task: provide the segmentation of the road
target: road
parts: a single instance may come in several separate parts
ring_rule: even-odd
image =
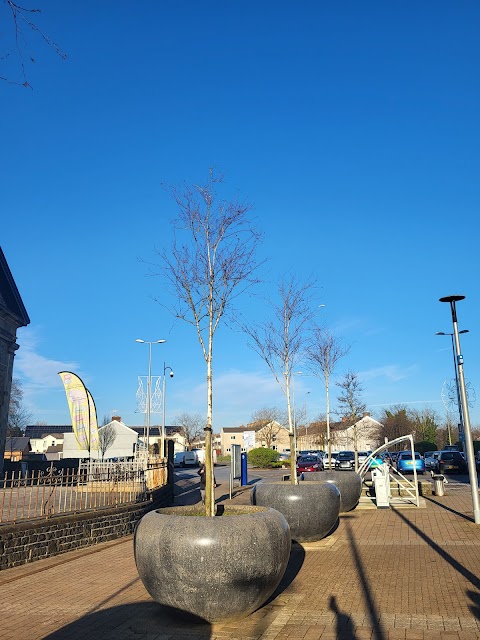
[[[177,495],[182,494],[182,503],[194,504],[200,501],[199,481],[197,473],[199,468],[193,468],[175,469],[175,477],[176,491]],[[289,473],[289,469],[260,469],[248,468],[248,473],[247,478],[248,484],[252,485],[264,480],[281,480],[283,475]],[[216,491],[217,498],[223,499],[229,496],[229,485],[230,465],[217,465],[215,468],[215,477],[217,482],[220,486],[220,491]],[[447,480],[446,492],[454,492],[462,489],[466,489],[469,485],[469,476],[461,474],[450,474],[446,476]],[[420,481],[432,480],[428,471],[425,475],[418,475]],[[240,483],[236,480],[234,486],[238,487]],[[366,474],[366,479],[370,480],[370,474]],[[349,471],[344,471],[344,473],[349,473]]]

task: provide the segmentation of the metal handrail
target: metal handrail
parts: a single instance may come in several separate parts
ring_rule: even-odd
[[[369,469],[371,461],[378,456],[378,454],[387,449],[393,445],[409,440],[411,445],[412,459],[413,461],[415,459],[415,455],[413,435],[409,434],[387,442],[376,449],[363,461],[358,470],[359,475],[363,478],[366,473]],[[414,463],[413,468],[414,477],[415,497],[411,494],[409,489],[405,487],[406,491],[415,498],[416,506],[419,507],[418,479],[416,470],[416,466]],[[402,475],[397,469],[396,471],[399,475],[406,480],[407,483],[411,484],[409,480]]]

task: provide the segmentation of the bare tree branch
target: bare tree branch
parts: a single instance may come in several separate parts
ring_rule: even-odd
[[[21,71],[23,81],[16,81],[0,74],[0,80],[19,86],[32,88],[28,80],[25,64],[26,57],[30,63],[35,63],[36,61],[32,54],[29,53],[27,38],[24,29],[37,33],[46,44],[50,48],[63,60],[67,59],[67,55],[56,42],[53,41],[30,17],[31,14],[40,14],[42,9],[24,7],[10,0],[3,0],[4,7],[10,15],[13,26],[14,53]],[[0,57],[3,60],[7,60],[12,52],[9,52]]]
[[[244,330],[250,338],[250,346],[257,352],[267,365],[286,397],[287,403],[287,410],[290,438],[291,460],[291,477],[292,483],[297,483],[296,468],[294,425],[292,417],[291,384],[291,378],[295,367],[303,357],[305,340],[312,314],[312,308],[311,299],[314,283],[310,281],[302,283],[292,276],[281,280],[278,285],[278,291],[279,303],[270,302],[273,310],[273,318],[257,326],[244,325]]]
[[[326,328],[315,325],[313,329],[311,338],[307,344],[306,350],[307,366],[313,375],[321,379],[325,387],[326,397],[326,428],[328,460],[329,468],[331,464],[331,443],[330,420],[330,396],[329,392],[330,378],[339,360],[343,357],[348,354],[350,347],[343,345],[340,339],[333,334]]]
[[[206,365],[207,389],[207,412],[205,430],[206,456],[206,515],[214,515],[212,436],[213,396],[213,372],[212,368],[214,337],[221,320],[233,310],[233,302],[248,288],[259,281],[255,274],[259,265],[255,256],[260,236],[248,217],[251,206],[240,199],[222,200],[217,193],[217,185],[222,184],[222,178],[210,169],[208,182],[205,186],[195,185],[191,186],[185,185],[181,190],[174,188],[169,190],[177,206],[178,214],[173,223],[173,242],[171,247],[157,253],[162,260],[157,268],[170,284],[177,306],[170,311],[178,318],[192,324],[195,328]]]

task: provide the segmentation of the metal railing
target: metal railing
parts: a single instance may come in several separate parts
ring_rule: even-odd
[[[0,483],[0,524],[13,524],[21,521],[39,518],[47,519],[56,515],[101,509],[109,507],[138,503],[148,500],[152,490],[165,485],[167,480],[167,471],[165,460],[157,465],[144,469],[133,463],[123,463],[82,465],[77,469],[56,469],[52,466],[47,471],[17,472],[6,472]]]

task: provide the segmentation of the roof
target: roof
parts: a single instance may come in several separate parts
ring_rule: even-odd
[[[29,438],[42,438],[48,435],[62,435],[65,433],[72,433],[73,429],[71,425],[28,425],[25,429],[25,436]]]
[[[55,453],[62,452],[63,450],[63,445],[56,445],[52,446],[49,446],[46,451],[45,453]]]
[[[7,437],[5,445],[5,451],[22,451],[26,448],[30,446],[30,438],[26,437]]]
[[[0,307],[6,310],[16,319],[18,326],[27,326],[30,322],[30,320],[10,270],[2,249],[0,247]]]

